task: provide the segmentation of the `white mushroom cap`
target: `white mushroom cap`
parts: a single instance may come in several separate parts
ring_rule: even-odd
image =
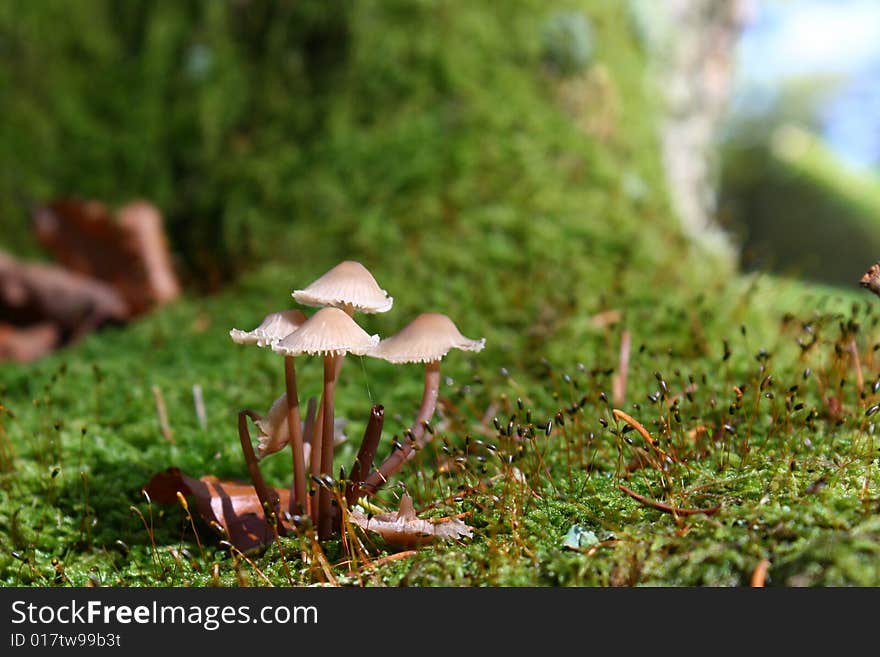
[[[329,307],[318,311],[295,331],[284,339],[272,345],[274,351],[290,356],[295,356],[303,354],[340,355],[351,353],[357,355],[364,355],[374,350],[379,342],[379,335],[370,336],[343,311],[337,308]]]
[[[369,355],[395,363],[425,363],[438,361],[454,348],[469,351],[479,352],[485,347],[485,338],[473,340],[462,335],[450,318],[445,315],[436,313],[424,313],[415,318],[409,325],[393,336],[381,341],[376,349]]]
[[[269,314],[257,328],[251,331],[245,331],[238,329],[232,329],[229,334],[233,341],[239,344],[255,344],[261,347],[270,346],[274,343],[284,338],[299,328],[308,318],[299,310],[288,310]]]
[[[291,294],[297,302],[307,306],[325,306],[348,307],[360,312],[371,313],[386,312],[392,308],[393,298],[388,296],[386,291],[380,288],[375,279],[361,263],[353,261],[343,261],[302,290],[296,290]]]

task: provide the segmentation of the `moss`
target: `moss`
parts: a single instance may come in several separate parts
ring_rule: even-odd
[[[558,6],[522,1],[515,11],[496,12],[495,3],[367,2],[348,5],[344,29],[313,16],[317,30],[343,29],[347,48],[313,101],[284,123],[271,120],[288,94],[240,98],[265,123],[258,132],[225,132],[228,119],[203,96],[204,128],[226,136],[200,141],[206,150],[189,175],[207,177],[186,192],[151,168],[140,178],[179,203],[225,208],[221,214],[195,212],[188,232],[215,231],[230,242],[202,264],[179,235],[176,244],[198,268],[252,248],[266,260],[217,295],[188,298],[122,329],[106,330],[35,365],[3,367],[0,420],[0,582],[7,585],[258,585],[265,584],[595,586],[628,585],[746,585],[760,560],[770,560],[769,584],[875,583],[876,448],[872,438],[877,317],[864,296],[767,277],[739,277],[688,246],[668,209],[650,117],[655,111],[643,81],[644,55],[623,8],[611,3],[559,3],[583,11],[594,28],[595,52],[588,71],[561,81],[541,65],[541,25]],[[228,328],[255,326],[267,312],[291,305],[289,293],[345,257],[362,260],[396,299],[390,314],[361,318],[367,330],[389,335],[420,311],[448,312],[466,335],[488,338],[484,352],[446,358],[437,438],[400,474],[417,506],[433,517],[460,514],[476,531],[473,540],[424,547],[410,557],[385,560],[395,550],[374,537],[351,535],[318,548],[308,535],[282,538],[259,555],[230,552],[200,520],[190,521],[182,508],[151,504],[140,491],[152,474],[173,464],[193,475],[245,478],[234,422],[239,408],[265,411],[284,385],[278,355],[230,344]],[[379,457],[410,422],[422,391],[418,369],[350,358],[336,396],[337,414],[348,418],[350,441],[338,449],[337,463],[350,464],[372,401],[386,406],[386,433]],[[633,346],[624,408],[647,428],[668,461],[613,417],[609,403],[623,329],[631,331]],[[155,4],[142,39],[174,38],[179,5]],[[251,46],[214,41],[229,28],[214,14],[200,17],[216,57]],[[562,545],[572,524],[588,527],[602,540],[595,550],[571,551]],[[620,483],[651,500],[682,508],[714,509],[714,513],[677,517],[624,495]],[[304,361],[298,371],[304,396],[320,391],[320,364]],[[163,394],[175,440],[163,439],[154,409],[153,387]],[[220,99],[247,71],[247,57],[210,90]],[[288,484],[287,458],[263,463],[270,484]],[[203,389],[209,426],[200,428],[191,403],[195,383]],[[86,155],[73,148],[71,162],[55,162],[52,171],[81,172]],[[97,194],[112,183],[82,176],[76,189]],[[852,343],[858,348],[866,388],[857,392]],[[117,52],[97,30],[94,57]],[[319,123],[310,139],[289,137],[310,120]],[[377,501],[393,508],[398,489],[390,487]],[[35,178],[23,188],[37,189],[63,177]],[[21,24],[44,19],[36,8]],[[266,89],[282,84],[266,72]],[[136,162],[116,173],[127,180]],[[115,171],[98,160],[100,176]]]

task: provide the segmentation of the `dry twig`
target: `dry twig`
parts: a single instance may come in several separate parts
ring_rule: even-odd
[[[686,516],[700,514],[711,515],[720,510],[721,505],[708,508],[680,508],[652,500],[641,495],[621,484],[619,484],[619,489],[642,504],[658,510],[678,516]]]
[[[667,454],[659,447],[650,435],[644,426],[632,417],[623,411],[615,408],[612,412],[615,418],[622,420],[628,424],[639,433],[654,450],[664,456]]]

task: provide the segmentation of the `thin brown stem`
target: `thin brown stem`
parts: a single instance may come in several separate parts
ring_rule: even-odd
[[[278,532],[283,535],[286,531],[279,516],[279,499],[277,493],[269,489],[264,480],[257,462],[247,424],[248,417],[256,421],[260,416],[252,410],[241,410],[238,416],[238,425],[240,440],[246,464],[259,500],[263,509],[267,525],[271,526],[270,514],[274,516]]]
[[[629,364],[631,347],[631,335],[629,330],[625,329],[621,336],[620,352],[618,370],[613,379],[612,387],[613,387],[612,399],[615,406],[622,406],[625,400],[627,385]]]
[[[754,570],[751,577],[750,584],[751,587],[764,587],[765,585],[767,574],[770,564],[769,560],[763,559],[758,564]]]
[[[307,404],[306,416],[304,421],[303,436],[304,443],[311,445],[315,428],[317,403],[316,399],[314,397],[310,397]]]
[[[439,361],[426,363],[423,397],[421,406],[414,425],[411,431],[413,439],[394,451],[381,465],[378,470],[370,475],[365,481],[363,487],[368,494],[372,495],[394,474],[399,471],[403,464],[414,456],[416,451],[424,447],[430,440],[431,434],[426,432],[426,424],[433,417],[439,392]]]
[[[666,454],[656,443],[645,427],[631,416],[623,411],[615,408],[611,411],[615,418],[623,420],[639,433],[653,449],[665,457]]]
[[[426,424],[433,418],[439,393],[439,384],[440,378],[439,369],[440,365],[439,361],[426,363],[422,403],[412,429],[413,438],[418,448],[422,448],[431,438],[423,439],[426,429]],[[407,458],[412,458],[409,454]]]
[[[864,386],[864,378],[857,344],[855,338],[853,337],[848,344],[848,348],[851,354],[856,375],[857,392],[862,393]]]
[[[301,514],[305,506],[307,492],[306,475],[303,446],[303,438],[300,418],[294,359],[292,356],[285,356],[285,378],[288,413],[288,424],[290,443],[292,451],[293,480],[291,486],[291,493],[289,505],[289,512],[293,515]]]
[[[324,357],[323,415],[322,421],[321,468],[320,475],[322,479],[333,476],[334,419],[335,365],[335,356],[327,353]],[[329,538],[332,532],[332,492],[324,485],[319,488],[319,507],[318,532],[320,541]]]
[[[165,439],[172,443],[176,443],[168,418],[167,410],[162,392],[158,385],[153,385],[152,390],[160,426],[163,435]]]
[[[371,410],[370,418],[354,464],[351,471],[350,480],[346,487],[346,502],[349,507],[353,505],[361,495],[361,483],[371,471],[381,435],[384,422],[384,407],[380,405],[374,405]]]
[[[699,509],[683,508],[674,507],[670,505],[652,500],[641,495],[621,484],[617,488],[642,504],[658,510],[678,516],[685,516],[699,514],[712,515],[721,509],[720,504],[714,507]]]
[[[409,558],[418,554],[417,550],[407,550],[405,551],[399,552],[384,556],[369,563],[364,565],[359,571],[351,570],[346,575],[350,577],[364,574],[379,567],[391,562]]]
[[[314,429],[311,437],[310,458],[310,478],[316,478],[320,477],[323,434],[323,415],[324,403],[322,399],[319,405],[314,425]],[[317,527],[320,515],[319,506],[319,493],[316,489],[313,494],[309,499],[309,506],[311,518],[314,526]],[[310,480],[309,487],[313,486],[314,482]]]

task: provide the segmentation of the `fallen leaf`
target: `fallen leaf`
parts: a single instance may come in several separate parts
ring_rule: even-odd
[[[100,201],[72,199],[57,200],[37,210],[33,216],[37,239],[52,253],[56,260],[68,269],[102,281],[113,287],[124,300],[130,312],[136,316],[179,297],[180,288],[173,266],[163,226],[162,216],[156,207],[144,201],[135,201],[113,212]]]
[[[258,443],[256,453],[259,460],[264,458],[283,449],[289,442],[287,399],[286,392],[276,399],[265,417],[255,420],[255,424],[260,432],[257,437]],[[347,425],[347,419],[338,416],[334,421],[334,447],[346,441],[345,429]],[[311,444],[307,441],[303,447],[305,463],[309,463],[310,458]],[[306,429],[306,424],[304,420],[302,429],[304,437],[309,435]]]
[[[859,282],[860,286],[866,288],[880,297],[880,263],[875,263],[869,268],[861,278]]]
[[[23,328],[48,322],[56,326],[63,341],[73,341],[108,322],[122,323],[130,317],[125,302],[110,286],[98,280],[51,265],[21,261],[0,250],[0,314],[7,323]]]
[[[150,499],[162,504],[178,504],[177,492],[195,499],[197,509],[201,517],[214,528],[221,527],[221,532],[235,547],[244,552],[258,549],[274,540],[274,527],[266,522],[256,491],[252,485],[220,480],[212,475],[207,475],[197,479],[188,476],[177,468],[171,468],[153,476],[145,489]],[[278,496],[281,509],[287,509],[289,501],[289,489],[269,489]],[[286,519],[281,519],[286,529],[293,529]]]
[[[60,329],[52,322],[41,322],[24,327],[18,327],[10,324],[0,323],[0,361],[7,360],[21,363],[33,361],[51,351],[57,346],[60,340]]]

